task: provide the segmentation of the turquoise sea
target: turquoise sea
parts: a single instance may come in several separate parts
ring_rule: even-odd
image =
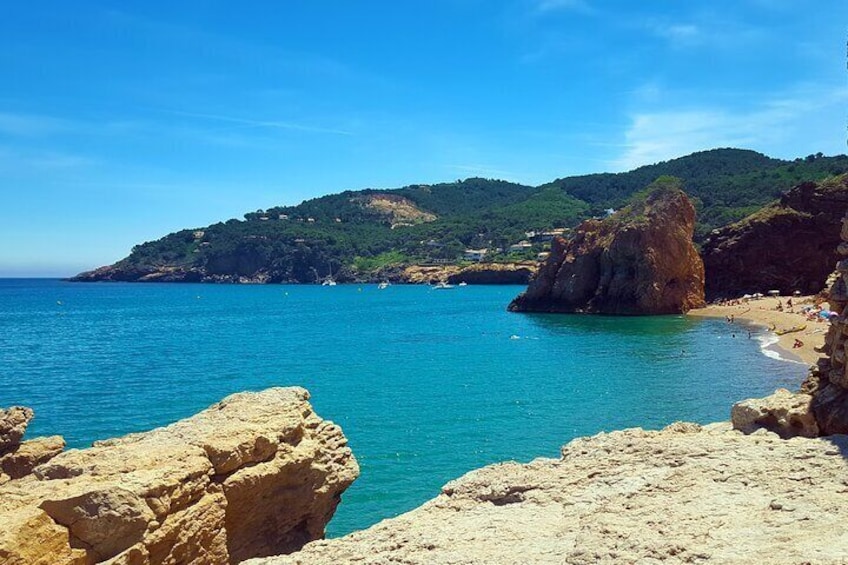
[[[759,334],[749,340],[746,329],[717,320],[697,320],[676,316],[637,318],[507,314],[505,305],[523,288],[510,286],[466,287],[437,291],[421,286],[393,286],[379,291],[375,285],[303,286],[230,286],[175,284],[84,284],[47,280],[0,279],[0,406],[29,405],[37,412],[28,435],[63,434],[71,447],[83,447],[96,440],[162,425],[193,414],[233,392],[296,384],[308,388],[317,413],[342,425],[363,472],[345,495],[328,533],[335,537],[411,509],[437,494],[442,484],[470,470],[493,462],[557,456],[559,447],[576,436],[633,426],[657,429],[676,420],[707,422],[727,419],[734,400],[769,393],[779,386],[796,386],[804,376],[805,366],[763,356]]]

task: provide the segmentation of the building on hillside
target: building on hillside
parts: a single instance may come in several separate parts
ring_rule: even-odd
[[[483,261],[488,252],[488,249],[467,249],[464,251],[463,258],[464,260],[469,261],[479,262]]]
[[[556,228],[551,230],[543,232],[529,232],[534,234],[527,239],[533,243],[546,243],[551,241],[555,237],[559,236],[563,236],[568,230],[567,228]]]
[[[517,252],[522,252],[528,250],[532,248],[532,244],[528,240],[523,240],[519,242],[514,244],[513,244],[508,247],[508,252],[512,253]]]

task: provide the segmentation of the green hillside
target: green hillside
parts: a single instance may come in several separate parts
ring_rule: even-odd
[[[598,174],[564,178],[536,187],[482,178],[432,185],[412,185],[398,189],[349,191],[308,200],[296,206],[278,207],[247,213],[244,220],[232,220],[202,228],[183,230],[134,247],[130,256],[113,266],[110,277],[134,281],[148,273],[170,268],[192,273],[184,280],[228,280],[260,274],[269,282],[314,282],[331,274],[344,281],[368,276],[370,271],[396,264],[460,261],[465,248],[488,249],[488,260],[533,258],[543,244],[511,252],[509,246],[527,238],[526,233],[573,227],[582,220],[623,206],[631,196],[662,176],[679,177],[698,208],[699,220],[696,238],[761,208],[797,183],[848,172],[848,156],[826,157],[820,154],[789,161],[774,159],[749,150],[715,149],[617,174]]]

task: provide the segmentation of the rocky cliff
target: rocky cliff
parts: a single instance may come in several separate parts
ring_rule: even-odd
[[[805,294],[817,294],[836,261],[841,218],[848,205],[848,175],[842,175],[819,183],[807,182],[794,187],[777,202],[736,223],[714,231],[703,245],[702,252],[706,274],[705,288],[708,299],[735,298],[747,293],[762,292],[774,289],[787,296],[797,290]]]
[[[829,280],[829,285],[826,292],[830,309],[834,313],[825,340],[824,355],[813,369],[802,387],[802,391],[812,395],[811,408],[822,434],[848,434],[848,212],[842,220],[837,254],[840,258],[836,266],[836,272]],[[847,179],[843,176],[842,183]],[[843,206],[843,212],[848,206]]]
[[[528,464],[508,463],[482,468],[444,486],[440,495],[413,511],[343,538],[310,543],[300,552],[286,556],[248,561],[249,565],[314,565],[348,563],[391,564],[510,564],[525,563],[552,564],[643,563],[647,564],[724,563],[747,564],[844,563],[848,542],[843,530],[848,514],[846,487],[848,437],[782,440],[776,435],[762,431],[746,436],[724,424],[705,426],[677,423],[658,433],[634,429],[577,439],[563,447],[560,459],[538,459]]]
[[[631,315],[680,313],[704,305],[703,283],[704,277],[703,265],[692,241],[695,222],[695,208],[673,179],[661,179],[643,196],[621,211],[603,220],[589,220],[580,225],[571,240],[555,239],[550,255],[526,290],[510,304],[509,310],[523,312],[578,312]]]
[[[312,411],[305,389],[293,388],[232,395],[193,417],[153,431],[97,443],[87,450],[70,450],[35,468],[32,474],[0,484],[0,563],[7,565],[85,565],[105,562],[112,565],[195,564],[219,565],[296,550],[309,541],[321,538],[342,493],[358,475],[358,466],[339,427],[321,419]]]

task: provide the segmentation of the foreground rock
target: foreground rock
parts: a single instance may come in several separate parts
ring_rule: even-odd
[[[605,220],[589,220],[580,225],[571,240],[555,239],[549,257],[525,291],[508,306],[511,311],[528,312],[577,312],[636,315],[681,313],[704,305],[703,281],[704,275],[703,264],[692,242],[695,222],[695,210],[675,179],[659,179],[647,196]]]
[[[30,408],[16,406],[8,409],[0,409],[0,455],[14,449],[19,445],[34,414]]]
[[[36,468],[33,474],[0,486],[0,563],[12,565],[44,565],[100,563],[135,565],[171,563],[216,564],[236,563],[247,558],[290,552],[321,536],[339,501],[340,495],[358,475],[358,468],[340,428],[313,413],[305,389],[291,388],[233,395],[193,417],[153,431],[98,443],[90,449],[69,451]]]
[[[408,564],[544,563],[552,564],[638,563],[642,564],[719,563],[843,563],[848,547],[843,527],[848,516],[848,490],[846,484],[848,437],[838,436],[826,439],[783,439],[763,431],[747,436],[718,424],[703,429],[694,424],[676,424],[658,433],[634,429],[574,440],[563,448],[561,460],[539,459],[528,464],[506,463],[477,470],[444,486],[440,495],[416,510],[339,539],[313,542],[294,555],[249,561],[249,565],[335,564],[339,563]]]
[[[715,231],[704,243],[702,252],[706,275],[706,294],[708,299],[725,298],[737,298],[744,294],[778,289],[784,295],[790,295],[796,290],[804,294],[817,294],[838,258],[836,250],[839,243],[840,221],[848,205],[848,175],[843,175],[818,183],[807,182],[796,186],[775,203],[738,222]]]
[[[65,443],[61,436],[55,436],[25,441],[21,441],[29,424],[34,415],[32,409],[24,407],[12,407],[6,410],[0,409],[0,484],[23,477],[31,473],[35,467],[48,461],[57,455],[64,449]]]
[[[819,436],[819,429],[814,415],[811,410],[812,395],[802,393],[793,393],[785,389],[778,389],[775,393],[767,397],[759,399],[750,399],[735,404],[731,411],[731,420],[734,428],[745,433],[751,433],[759,429],[765,429],[775,433],[785,439],[798,436],[811,438]]]

